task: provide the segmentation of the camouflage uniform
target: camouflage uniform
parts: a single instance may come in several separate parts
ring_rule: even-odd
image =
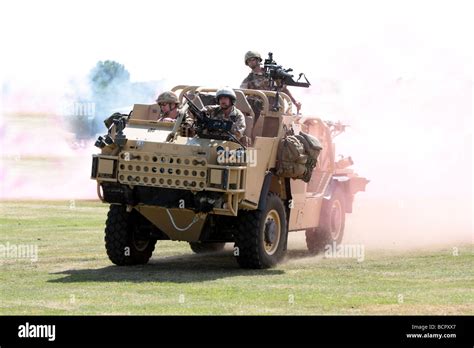
[[[242,82],[240,88],[247,89],[264,90],[268,90],[268,91],[272,90],[270,87],[270,79],[266,77],[265,77],[263,72],[259,73],[255,73],[252,71]],[[282,92],[288,94],[288,89],[286,85],[282,84],[280,90]]]
[[[182,120],[182,125],[185,124],[189,125],[187,126],[191,126],[194,124],[195,120],[194,116],[192,114],[189,110],[184,111],[180,109],[178,114],[177,118],[179,118],[181,114],[185,113],[185,114]]]
[[[266,90],[271,90],[270,85],[270,80],[266,77],[265,77],[263,72],[259,73],[257,73],[251,72],[242,82],[240,87],[244,89]]]
[[[229,114],[229,118],[226,117],[223,111],[220,106],[217,105],[205,106],[203,110],[208,114],[210,118],[215,119],[227,120],[231,120],[233,123],[231,130],[231,133],[239,138],[243,136],[246,128],[245,118],[242,112],[234,106],[231,107],[231,111]]]
[[[179,129],[179,133],[183,136],[189,137],[193,137],[195,133],[192,129],[192,125],[194,124],[194,118],[193,116],[188,110],[184,111],[183,109],[179,109],[178,112],[176,119],[174,122],[178,119],[184,114]]]
[[[259,73],[255,73],[252,71],[242,82],[240,87],[245,89],[266,90],[271,91],[269,78],[265,77],[263,72]],[[248,96],[247,99],[254,112],[257,120],[259,116],[263,107],[263,101],[259,97],[253,96]],[[280,91],[288,95],[291,95],[286,85],[283,84],[280,89]],[[275,97],[268,97],[270,108],[274,105],[275,101]]]

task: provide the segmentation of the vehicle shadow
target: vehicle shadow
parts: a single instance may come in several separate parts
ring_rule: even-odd
[[[98,282],[159,282],[182,283],[197,283],[238,276],[271,276],[285,274],[284,270],[278,269],[250,270],[240,268],[234,258],[232,252],[226,251],[217,253],[197,255],[193,254],[165,257],[157,259],[151,259],[149,263],[145,265],[120,267],[113,265],[96,269],[72,269],[50,274],[55,275],[64,275],[64,277],[47,281],[53,283]]]

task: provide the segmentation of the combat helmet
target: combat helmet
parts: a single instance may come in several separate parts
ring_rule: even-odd
[[[255,51],[248,51],[245,55],[245,62],[244,60],[245,65],[247,65],[247,61],[252,58],[257,58],[261,63],[262,59],[260,53],[259,53]]]

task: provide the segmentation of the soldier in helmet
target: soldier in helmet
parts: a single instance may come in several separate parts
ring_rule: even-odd
[[[176,122],[183,113],[183,111],[179,108],[180,104],[177,96],[174,92],[170,91],[165,91],[159,95],[156,101],[160,107],[161,111],[160,116],[157,121],[172,122]],[[194,122],[192,115],[189,113],[187,111],[183,117],[182,122],[180,126],[179,131],[182,136],[193,136],[194,132],[190,125]]]
[[[246,89],[271,90],[270,85],[270,81],[266,76],[265,78],[264,70],[261,65],[262,60],[261,56],[258,52],[254,51],[249,51],[245,54],[244,63],[252,70],[249,74],[243,81],[240,87]],[[301,107],[301,103],[297,102],[288,89],[287,86],[283,86],[281,91],[289,96],[293,103],[296,106],[298,113]]]
[[[165,91],[159,95],[156,101],[160,107],[161,111],[158,121],[176,122],[176,120],[179,115],[179,101],[177,96],[174,92],[170,91]]]
[[[208,114],[210,118],[215,118],[225,120],[229,120],[233,122],[231,133],[238,139],[243,139],[246,127],[245,118],[243,114],[240,110],[235,107],[236,95],[233,89],[229,87],[225,87],[216,91],[216,98],[218,105],[205,106],[203,110]]]

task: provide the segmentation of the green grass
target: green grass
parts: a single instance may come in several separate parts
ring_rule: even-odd
[[[290,249],[286,262],[271,270],[243,270],[238,267],[230,250],[213,255],[194,255],[185,242],[159,241],[153,257],[148,266],[116,267],[109,262],[103,246],[103,228],[108,206],[96,202],[78,201],[71,207],[71,201],[39,202],[28,201],[20,202],[0,202],[0,245],[34,244],[38,246],[38,261],[6,258],[0,260],[0,314],[190,314],[469,314],[474,314],[474,259],[471,245],[459,246],[459,256],[454,256],[451,247],[428,250],[395,251],[383,250],[366,250],[363,263],[352,259],[331,259],[320,256],[310,257],[302,244]]]

